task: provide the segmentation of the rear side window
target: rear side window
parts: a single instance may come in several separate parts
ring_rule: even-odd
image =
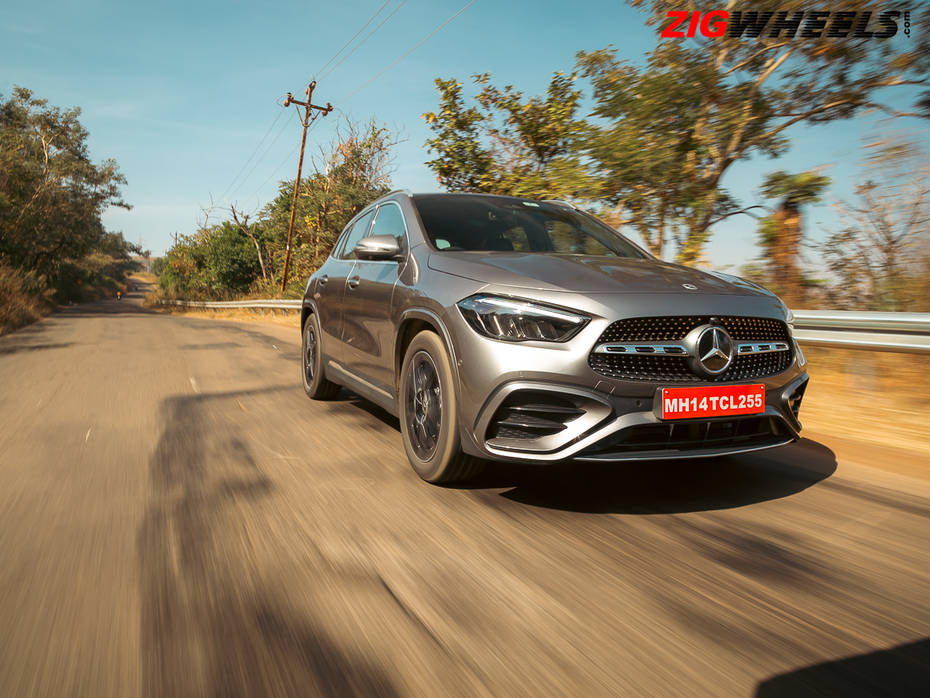
[[[399,207],[394,204],[388,203],[379,207],[375,221],[371,231],[371,236],[382,235],[389,235],[402,242],[406,233],[405,228],[404,219]]]
[[[374,212],[370,210],[355,222],[346,236],[343,244],[337,256],[341,259],[355,259],[354,249],[357,244],[366,234]]]

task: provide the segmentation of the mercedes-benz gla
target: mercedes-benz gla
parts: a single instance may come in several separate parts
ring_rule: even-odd
[[[310,398],[332,399],[343,385],[398,417],[405,451],[415,471],[431,483],[468,479],[489,460],[544,464],[565,461],[629,461],[716,456],[780,446],[799,437],[798,411],[808,379],[804,355],[792,336],[790,310],[771,292],[738,277],[696,270],[657,259],[601,221],[567,203],[475,194],[415,194],[394,191],[364,209],[348,224],[326,262],[308,279],[302,310],[303,385]]]

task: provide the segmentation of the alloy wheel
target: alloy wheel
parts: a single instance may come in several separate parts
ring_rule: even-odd
[[[412,367],[406,391],[405,409],[411,443],[417,456],[424,461],[432,457],[439,441],[442,422],[442,391],[437,370],[433,360],[427,352],[419,351],[412,358]]]

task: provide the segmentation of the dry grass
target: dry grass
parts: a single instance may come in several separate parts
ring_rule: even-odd
[[[210,318],[243,322],[261,322],[293,327],[299,330],[299,312],[288,310],[286,317],[280,309],[273,312],[269,309],[264,310],[264,315],[256,308],[254,313],[247,309],[209,309],[205,310],[175,306],[150,306],[159,311],[180,316],[191,317]]]
[[[900,449],[914,453],[930,462],[930,357],[925,356],[880,352],[807,348],[806,352],[811,380],[802,409],[802,420],[806,427],[819,433],[874,445]]]
[[[52,312],[55,306],[51,299],[51,291],[45,289],[43,284],[32,275],[6,265],[0,264],[0,335],[29,324]]]

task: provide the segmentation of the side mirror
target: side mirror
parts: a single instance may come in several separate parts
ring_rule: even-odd
[[[353,250],[357,258],[363,260],[388,260],[397,259],[401,254],[401,250],[399,245],[397,239],[390,235],[377,235],[361,239]]]

